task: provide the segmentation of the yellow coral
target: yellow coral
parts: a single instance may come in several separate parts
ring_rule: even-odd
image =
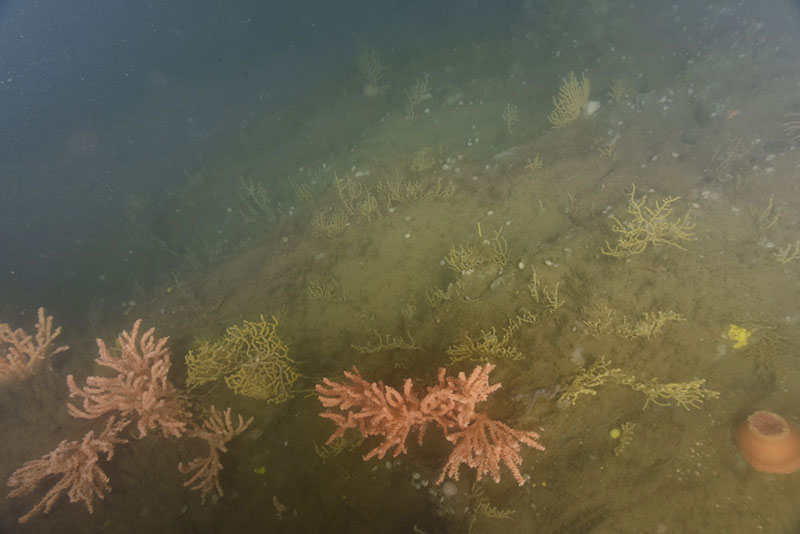
[[[613,453],[617,455],[621,454],[633,440],[633,431],[636,425],[631,422],[626,422],[622,424],[620,429],[613,429],[611,432],[612,439],[619,439],[618,445],[613,449]],[[615,430],[616,432],[616,437],[613,436]]]
[[[473,246],[465,247],[461,245],[451,245],[449,252],[445,259],[448,266],[455,271],[463,273],[470,273],[478,266],[484,263],[485,259],[481,254],[480,250]]]
[[[632,389],[644,393],[647,397],[644,408],[651,402],[660,406],[670,406],[672,400],[679,406],[688,410],[692,408],[700,408],[704,399],[715,399],[719,397],[719,392],[703,388],[706,379],[698,379],[684,383],[661,383],[655,378],[645,382],[628,384]]]
[[[588,102],[590,91],[590,80],[583,74],[579,82],[572,71],[569,76],[563,79],[557,97],[553,97],[554,108],[548,118],[553,127],[558,128],[569,124],[580,118],[582,112],[584,107]]]
[[[685,321],[684,317],[672,311],[659,311],[655,312],[647,312],[643,313],[642,318],[635,322],[628,322],[627,317],[623,317],[623,322],[617,328],[617,332],[622,338],[633,340],[639,338],[643,338],[647,339],[659,333],[668,322],[677,321]]]
[[[487,361],[491,358],[498,359],[502,358],[517,361],[525,357],[518,349],[511,344],[511,335],[515,329],[505,329],[502,337],[498,336],[494,326],[489,331],[481,330],[480,340],[474,340],[465,334],[463,340],[448,348],[447,352],[450,356],[450,365],[464,360]]]
[[[649,244],[656,245],[669,245],[679,249],[686,250],[677,242],[681,240],[690,241],[697,239],[692,231],[695,225],[691,222],[688,211],[682,219],[669,220],[673,210],[671,204],[681,197],[669,197],[651,207],[646,205],[647,195],[643,196],[637,200],[635,196],[636,188],[632,185],[627,211],[633,218],[624,222],[611,215],[614,224],[612,230],[619,235],[617,244],[612,247],[607,241],[605,247],[601,249],[602,254],[617,257],[631,256],[643,252]]]
[[[525,165],[525,169],[533,171],[543,168],[543,160],[538,152],[533,159],[529,158],[527,164]]]
[[[359,50],[356,59],[357,67],[366,84],[364,88],[364,95],[370,97],[383,95],[391,87],[386,77],[386,69],[381,63],[379,53],[369,45],[359,41]]]
[[[258,322],[244,321],[242,325],[230,326],[221,340],[214,342],[203,342],[198,349],[189,352],[186,358],[188,373],[187,386],[193,387],[215,380],[223,376],[228,387],[237,393],[272,403],[281,403],[289,398],[291,387],[299,377],[293,366],[294,362],[289,356],[289,348],[277,334],[278,319],[273,316],[268,322],[262,316]]]
[[[204,339],[196,349],[190,350],[185,359],[187,366],[187,375],[186,386],[190,389],[215,380],[231,371],[230,353],[226,350],[223,341],[210,342]]]
[[[422,147],[415,155],[410,165],[411,172],[420,173],[430,170],[436,165],[436,160],[428,147]],[[398,191],[397,197],[401,197]]]
[[[613,102],[618,102],[630,99],[634,92],[631,82],[626,78],[617,78],[612,83],[609,89],[608,94],[609,99]]]
[[[518,109],[516,105],[508,103],[504,109],[502,116],[507,126],[508,134],[514,133],[512,131],[512,125],[519,121]]]
[[[706,380],[698,379],[683,383],[663,383],[654,378],[644,382],[638,381],[635,376],[625,373],[622,369],[610,367],[611,362],[602,357],[588,368],[582,370],[577,374],[564,386],[563,393],[559,399],[559,404],[563,406],[574,405],[578,397],[583,394],[595,396],[597,388],[607,382],[620,384],[642,393],[647,397],[644,407],[645,409],[651,402],[660,406],[669,406],[673,403],[688,410],[692,408],[699,408],[704,400],[719,398],[719,392],[703,388]]]
[[[232,365],[236,370],[224,378],[228,387],[237,393],[254,398],[265,400],[271,403],[281,403],[289,398],[289,390],[299,376],[292,366],[294,362],[288,355],[289,348],[278,336],[276,330],[279,321],[273,316],[269,322],[262,317],[259,322],[244,321],[242,326],[232,325],[226,332],[226,340],[231,352]]]

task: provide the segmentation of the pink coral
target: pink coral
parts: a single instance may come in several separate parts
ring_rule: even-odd
[[[197,457],[187,464],[179,463],[178,469],[182,474],[192,474],[183,485],[201,492],[201,501],[204,502],[207,495],[215,488],[221,497],[223,493],[219,480],[219,472],[223,469],[220,459],[220,452],[227,452],[227,443],[235,437],[245,431],[253,421],[253,416],[246,421],[238,414],[238,423],[235,427],[232,421],[230,408],[221,414],[212,404],[211,409],[211,415],[205,420],[201,426],[190,431],[189,435],[203,440],[208,444],[209,454],[205,457]]]
[[[124,417],[134,414],[138,417],[137,426],[140,436],[145,436],[151,429],[159,429],[164,436],[180,437],[184,432],[190,415],[184,401],[179,398],[177,390],[167,377],[171,365],[168,351],[165,346],[168,338],[154,339],[154,327],[145,332],[137,342],[141,320],[137,320],[130,333],[123,331],[118,338],[120,353],[118,357],[112,356],[101,339],[97,339],[99,354],[96,362],[117,372],[115,377],[89,376],[83,389],[78,387],[72,374],[66,378],[71,397],[80,397],[84,399],[81,408],[69,403],[68,408],[71,415],[81,418],[92,419],[116,410]]]
[[[381,458],[393,449],[393,456],[407,452],[406,443],[409,434],[416,428],[420,445],[428,424],[434,422],[443,430],[448,440],[456,444],[440,477],[439,484],[448,475],[458,480],[460,464],[465,464],[478,470],[478,480],[486,473],[491,474],[495,481],[499,481],[499,467],[501,462],[509,468],[520,485],[525,482],[518,468],[522,461],[519,452],[521,443],[544,451],[543,446],[536,441],[538,433],[514,430],[503,423],[491,420],[485,413],[475,411],[476,404],[488,400],[489,395],[501,387],[500,383],[489,385],[489,375],[494,366],[488,363],[483,366],[477,366],[468,377],[463,371],[456,377],[447,377],[445,368],[439,369],[437,385],[426,388],[427,392],[422,398],[414,391],[412,379],[405,379],[402,393],[382,382],[370,383],[363,378],[357,369],[343,373],[350,384],[336,382],[325,378],[322,384],[316,386],[319,400],[326,409],[320,415],[333,421],[338,427],[326,443],[344,435],[346,429],[355,428],[365,437],[376,435],[384,439],[363,457],[365,461],[373,457]]]
[[[35,373],[47,359],[58,353],[67,350],[67,346],[53,347],[54,341],[61,333],[61,327],[53,328],[53,316],[46,316],[44,308],[39,308],[35,334],[31,335],[21,329],[13,330],[8,324],[0,323],[0,382],[9,381],[25,378]]]
[[[90,513],[93,512],[93,497],[103,499],[105,494],[110,491],[109,478],[98,464],[100,453],[105,453],[107,461],[112,458],[115,444],[127,441],[119,437],[119,433],[130,423],[126,419],[118,422],[112,417],[108,421],[104,430],[96,438],[93,431],[88,432],[81,441],[62,441],[56,448],[39,459],[26,462],[23,466],[14,471],[8,481],[8,486],[12,488],[7,496],[12,497],[23,496],[32,493],[43,480],[55,475],[61,477],[49,491],[37,503],[31,510],[19,518],[19,523],[24,523],[39,513],[48,513],[60,496],[66,491],[70,502],[83,501]]]

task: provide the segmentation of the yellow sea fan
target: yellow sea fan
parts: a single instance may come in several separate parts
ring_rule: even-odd
[[[220,340],[213,342],[205,341],[187,354],[186,360],[188,372],[187,387],[193,388],[224,376],[227,386],[236,393],[277,404],[289,399],[291,387],[300,376],[294,368],[294,362],[289,356],[289,348],[277,334],[278,319],[274,316],[268,321],[261,316],[260,321],[245,321],[240,325],[230,326]]]
[[[190,389],[215,380],[225,375],[231,371],[230,353],[226,350],[222,341],[211,342],[204,339],[197,348],[189,351],[185,358],[187,369],[187,375],[186,386]]]
[[[234,370],[225,378],[226,384],[236,393],[277,404],[289,399],[290,389],[299,376],[293,367],[294,362],[289,356],[289,348],[277,334],[278,319],[273,316],[269,322],[262,317],[258,322],[244,321],[241,326],[233,325],[226,332],[226,344],[231,355],[231,366]]]

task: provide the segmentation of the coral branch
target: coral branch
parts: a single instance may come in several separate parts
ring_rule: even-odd
[[[97,338],[99,356],[95,361],[102,366],[115,370],[118,374],[114,377],[89,376],[83,389],[78,387],[72,374],[66,378],[71,397],[80,397],[84,399],[80,408],[72,404],[68,404],[69,414],[79,418],[93,419],[113,411],[119,411],[124,418],[134,413],[138,416],[137,427],[140,437],[147,435],[149,430],[160,429],[164,436],[180,437],[183,433],[190,416],[185,404],[178,396],[178,392],[167,376],[170,369],[169,351],[165,347],[168,338],[154,339],[154,327],[145,332],[137,342],[141,320],[137,320],[130,333],[123,331],[118,340],[120,352],[118,357],[112,356],[103,341]]]
[[[10,381],[25,378],[34,374],[49,357],[68,349],[67,345],[53,348],[54,339],[60,335],[61,331],[60,327],[53,329],[53,317],[45,315],[44,308],[39,308],[35,335],[31,335],[21,329],[12,330],[8,324],[0,323],[0,382]]]
[[[231,419],[231,411],[229,407],[222,415],[212,404],[211,414],[200,427],[190,432],[191,436],[205,440],[209,447],[209,456],[195,458],[187,464],[179,463],[178,468],[181,473],[186,474],[194,473],[183,485],[201,492],[201,500],[204,504],[207,494],[216,488],[217,494],[222,497],[223,493],[219,480],[219,474],[223,467],[220,461],[220,452],[227,452],[226,444],[235,437],[243,432],[254,421],[252,416],[245,422],[240,414],[238,417],[238,424],[234,426]]]
[[[394,447],[393,457],[407,451],[405,444],[407,437],[414,426],[419,426],[418,443],[422,443],[428,417],[421,412],[419,399],[412,390],[413,384],[409,378],[405,382],[402,394],[395,389],[381,383],[369,383],[362,378],[357,368],[354,367],[353,373],[345,372],[345,377],[352,383],[348,385],[339,384],[325,378],[324,385],[316,385],[320,401],[326,409],[335,407],[346,412],[344,415],[330,411],[323,412],[320,416],[333,420],[338,427],[335,433],[328,439],[327,444],[342,436],[348,428],[358,428],[362,436],[380,435],[384,437],[384,441],[365,455],[364,461],[374,457],[382,458]],[[355,412],[350,408],[359,408]]]
[[[515,430],[501,422],[491,420],[486,414],[480,412],[472,424],[461,431],[448,435],[447,439],[456,444],[437,482],[441,483],[447,476],[459,480],[459,467],[463,463],[477,470],[477,481],[485,474],[490,474],[496,483],[500,481],[499,467],[501,462],[509,468],[521,487],[525,481],[518,467],[523,462],[519,452],[521,443],[543,451],[545,447],[536,441],[539,436],[536,432]]]
[[[61,475],[60,479],[31,510],[19,518],[19,523],[25,523],[32,517],[40,513],[48,513],[62,494],[66,492],[70,502],[83,501],[90,513],[93,513],[93,500],[95,496],[101,499],[110,491],[109,478],[98,464],[100,453],[105,453],[107,461],[112,458],[115,444],[127,442],[118,435],[131,422],[125,419],[117,422],[113,417],[108,420],[105,429],[96,438],[93,431],[88,432],[81,441],[62,441],[56,448],[39,459],[27,462],[13,473],[6,484],[11,488],[8,497],[17,497],[27,495],[33,492],[42,480],[54,475]]]

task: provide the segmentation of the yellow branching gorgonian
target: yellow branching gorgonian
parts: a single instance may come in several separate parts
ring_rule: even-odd
[[[640,381],[633,375],[626,373],[621,368],[611,368],[611,362],[602,357],[588,368],[582,369],[571,378],[563,387],[563,392],[558,402],[562,406],[574,405],[578,397],[582,395],[596,396],[597,388],[607,383],[625,385],[636,391],[643,393],[646,397],[643,410],[651,403],[661,406],[677,405],[686,409],[699,408],[705,400],[719,398],[719,392],[704,388],[705,379],[696,379],[690,382],[678,383],[664,383],[655,378],[645,381]]]
[[[187,386],[191,388],[224,377],[227,386],[235,392],[250,397],[277,404],[283,402],[289,398],[292,385],[300,377],[294,368],[294,362],[289,356],[289,348],[280,338],[277,333],[278,319],[273,316],[269,322],[262,317],[259,322],[245,321],[240,325],[234,325],[228,328],[223,338],[215,342],[202,342],[198,348],[189,352],[186,358],[188,371]]]
[[[681,218],[670,219],[673,211],[671,205],[681,197],[669,197],[655,204],[651,207],[646,204],[647,197],[643,196],[637,200],[635,196],[636,189],[634,184],[630,193],[627,212],[632,218],[624,222],[611,215],[613,223],[612,230],[618,234],[618,242],[613,246],[608,243],[600,251],[605,255],[620,257],[625,257],[635,255],[644,251],[648,245],[668,245],[685,251],[678,241],[691,241],[696,239],[693,231],[695,224],[690,220],[689,211]]]
[[[575,121],[581,116],[584,106],[588,103],[590,92],[590,80],[583,74],[579,82],[572,71],[569,76],[563,79],[557,96],[553,98],[554,110],[549,114],[548,119],[554,128],[559,128]]]
[[[186,386],[191,389],[206,383],[216,380],[230,372],[229,354],[225,349],[224,340],[220,340],[213,342],[206,340],[202,340],[197,348],[190,350],[186,356],[187,372]]]

